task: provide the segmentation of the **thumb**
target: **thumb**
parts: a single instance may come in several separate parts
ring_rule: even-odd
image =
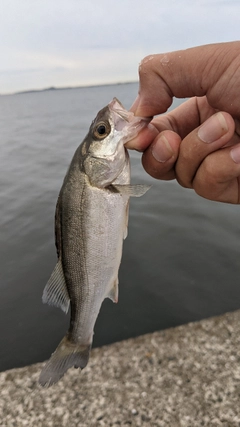
[[[181,141],[180,136],[176,133],[169,130],[165,130],[158,134],[158,135],[151,144],[144,152],[142,158],[142,163],[144,168],[148,174],[157,179],[170,180],[175,178],[175,164],[177,160],[179,153],[179,149]]]

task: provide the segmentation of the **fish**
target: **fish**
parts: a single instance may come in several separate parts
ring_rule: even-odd
[[[130,185],[130,163],[128,151],[125,147],[126,142],[135,137],[150,122],[149,118],[136,117],[133,113],[126,110],[116,97],[109,104],[98,112],[90,127],[87,135],[77,149],[74,155],[62,185],[57,202],[55,214],[55,239],[58,261],[43,291],[42,302],[61,308],[66,313],[71,310],[69,329],[64,337],[41,371],[39,379],[40,385],[47,387],[57,383],[70,367],[84,369],[88,362],[92,345],[94,326],[104,299],[109,297],[115,304],[118,300],[118,272],[122,255],[123,240],[127,237],[129,198],[142,196],[150,187],[146,185]]]

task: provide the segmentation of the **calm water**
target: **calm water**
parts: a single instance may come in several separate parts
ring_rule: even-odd
[[[0,258],[1,262],[0,277],[0,370],[26,365],[47,359],[68,328],[68,318],[60,310],[41,304],[42,291],[56,262],[53,230],[54,213],[57,196],[65,173],[75,150],[84,137],[95,114],[115,96],[128,108],[137,94],[137,84],[129,84],[67,90],[42,92],[0,97],[0,145],[0,193],[1,213]],[[142,168],[139,153],[132,153],[132,180],[136,183],[151,183],[153,188],[141,199],[131,199],[129,234],[125,243],[120,275],[120,292],[118,305],[105,300],[95,328],[94,345],[98,346],[126,338],[233,310],[240,307],[240,235],[239,206],[220,204],[204,200],[173,182],[157,182],[147,175]]]

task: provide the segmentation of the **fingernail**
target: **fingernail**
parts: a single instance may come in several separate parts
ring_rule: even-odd
[[[173,155],[173,151],[166,137],[162,135],[154,145],[153,144],[152,150],[152,154],[155,159],[159,162],[163,163],[170,159]]]
[[[227,123],[223,114],[219,112],[219,113],[216,114],[212,116],[199,128],[198,132],[198,136],[203,142],[207,143],[211,143],[217,140],[227,133],[228,131],[228,127]]]
[[[240,146],[238,146],[234,147],[230,152],[230,155],[234,162],[238,164],[240,163]]]

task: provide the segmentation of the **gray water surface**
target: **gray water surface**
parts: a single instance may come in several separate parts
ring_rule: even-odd
[[[57,197],[66,171],[76,148],[84,138],[96,113],[116,95],[128,109],[137,94],[138,84],[126,84],[66,90],[59,90],[0,97],[0,264],[0,370],[26,365],[47,359],[67,330],[69,318],[58,309],[41,303],[42,292],[56,262],[54,239],[54,214]],[[118,305],[105,299],[95,328],[94,345],[98,346],[130,337],[234,310],[240,308],[240,274],[239,251],[240,239],[239,206],[216,203],[202,199],[189,190],[181,188],[176,182],[161,182],[153,179],[145,173],[142,167],[140,153],[131,153],[132,163],[132,180],[136,183],[150,183],[152,187],[144,197],[131,199],[129,229],[128,237],[124,243],[124,249],[119,278],[120,286]]]

